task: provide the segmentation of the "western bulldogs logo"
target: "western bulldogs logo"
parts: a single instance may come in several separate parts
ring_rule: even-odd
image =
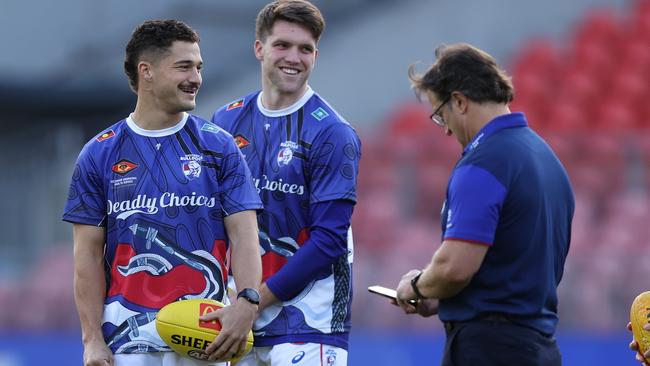
[[[325,353],[325,365],[329,366],[333,366],[336,363],[337,353],[336,351],[332,349],[328,349]]]
[[[287,141],[280,144],[280,150],[277,157],[277,162],[280,167],[285,166],[289,164],[293,157],[293,153],[298,147],[297,143],[291,141]]]
[[[289,164],[293,157],[293,152],[290,148],[286,147],[286,148],[281,149],[278,155],[277,161],[280,166],[285,166]]]
[[[188,154],[180,158],[181,162],[182,170],[185,176],[190,180],[192,180],[199,177],[202,171],[201,164],[202,159],[203,161],[203,156],[195,154]]]

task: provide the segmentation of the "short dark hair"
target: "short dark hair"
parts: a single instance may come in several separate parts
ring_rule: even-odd
[[[495,59],[486,52],[468,44],[460,43],[449,45],[442,45],[435,50],[436,61],[423,75],[415,74],[414,65],[409,66],[408,74],[413,87],[418,94],[428,91],[433,92],[441,100],[448,98],[453,91],[458,91],[474,102],[485,102],[510,103],[514,97],[514,90],[511,79],[497,64]]]
[[[325,27],[325,21],[319,9],[311,3],[305,0],[277,0],[268,4],[258,13],[256,21],[256,38],[264,42],[267,36],[271,33],[274,23],[278,20],[282,20],[298,24],[307,28],[315,39],[317,44]]]
[[[152,57],[157,58],[165,54],[172,45],[174,41],[185,41],[193,43],[199,43],[200,39],[198,33],[184,23],[177,20],[170,19],[166,20],[150,20],[145,22],[136,28],[132,34],[131,38],[126,47],[126,54],[124,64],[124,69],[129,79],[130,87],[137,92],[138,84],[138,73],[137,66],[144,54],[150,54]]]

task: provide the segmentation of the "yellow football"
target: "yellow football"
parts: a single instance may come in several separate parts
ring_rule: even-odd
[[[642,327],[650,322],[650,291],[648,291],[640,294],[636,297],[632,304],[630,312],[630,323],[631,321],[633,335],[639,346],[639,352],[643,355],[650,347],[650,331],[644,330]],[[646,359],[646,363],[650,363],[650,361]]]
[[[209,299],[190,299],[177,301],[164,306],[158,313],[156,319],[156,328],[160,336],[165,343],[176,352],[183,356],[196,360],[207,361],[208,356],[204,351],[221,331],[221,325],[218,321],[204,322],[199,320],[199,317],[224,307],[222,303]],[[253,342],[253,333],[249,332],[246,348],[246,353],[252,348]]]

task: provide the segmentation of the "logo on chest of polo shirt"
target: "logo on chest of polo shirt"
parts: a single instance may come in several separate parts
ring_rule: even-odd
[[[481,133],[481,134],[477,136],[475,140],[471,143],[470,148],[470,150],[472,150],[476,148],[480,143],[480,141],[484,135],[484,133]]]
[[[294,154],[294,151],[298,149],[298,144],[292,141],[286,141],[280,144],[280,150],[277,157],[278,164],[280,167],[288,165],[292,159]]]
[[[201,164],[202,159],[203,161],[203,156],[196,154],[189,154],[180,157],[181,165],[183,173],[189,180],[192,180],[199,177],[202,171]]]

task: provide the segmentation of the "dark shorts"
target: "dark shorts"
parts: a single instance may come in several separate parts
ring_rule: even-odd
[[[473,366],[477,365],[488,366],[561,366],[561,356],[554,337],[545,335],[534,329],[510,322],[502,318],[493,318],[464,322],[444,323],[447,335],[442,366]]]

